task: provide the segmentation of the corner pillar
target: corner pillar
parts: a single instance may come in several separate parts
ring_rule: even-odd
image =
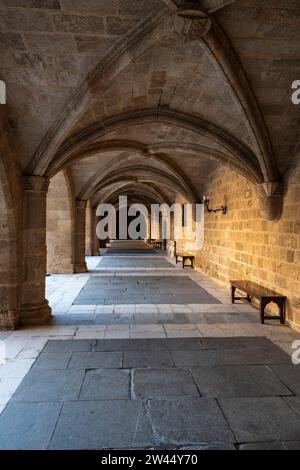
[[[22,240],[23,244],[22,275],[22,299],[20,313],[20,324],[27,325],[42,325],[51,322],[51,310],[45,297],[45,281],[47,256],[46,249],[46,200],[49,183],[49,179],[39,176],[25,176],[23,179],[23,233]]]
[[[88,271],[85,259],[85,253],[86,231],[86,213],[87,201],[75,200],[75,205],[74,209],[75,213],[74,224],[74,231],[73,235],[74,245],[74,273],[84,273]]]

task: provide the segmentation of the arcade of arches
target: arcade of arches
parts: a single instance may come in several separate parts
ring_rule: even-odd
[[[103,263],[103,270],[114,271],[116,264],[104,256],[108,247],[96,238],[97,208],[102,202],[118,206],[118,196],[127,196],[129,204],[199,203],[205,194],[213,208],[222,206],[226,200],[227,214],[205,212],[205,241],[202,249],[194,252],[196,269],[192,273],[224,293],[219,302],[230,304],[230,279],[254,281],[287,297],[286,324],[285,329],[296,338],[300,328],[300,159],[299,108],[291,102],[291,84],[300,65],[300,6],[298,0],[196,0],[97,0],[0,0],[0,79],[6,81],[7,105],[0,105],[0,329],[21,332],[36,327],[58,328],[57,312],[64,311],[65,300],[61,292],[63,283],[65,296],[82,282],[95,282],[98,263]],[[159,249],[148,267],[116,267],[124,273],[137,268],[143,276],[160,268],[162,253]],[[174,244],[172,239],[165,243],[163,254],[176,272],[183,272],[173,259]],[[79,294],[93,296],[87,304],[107,304],[99,284],[100,301],[96,301],[92,284]],[[52,290],[60,289],[55,302],[47,302],[46,281]],[[122,301],[115,291],[115,304],[138,304],[125,293]],[[84,310],[78,308],[77,325],[85,325]],[[247,313],[258,319],[255,306],[247,306]],[[257,331],[266,331],[270,326],[256,324]],[[171,304],[165,300],[156,300],[152,304]],[[176,240],[183,249],[188,240]],[[108,296],[103,276],[103,288]]]
[[[41,0],[35,5],[14,1],[0,7],[4,46],[1,52],[1,77],[7,83],[8,103],[1,111],[1,328],[14,328],[21,324],[41,324],[50,320],[51,313],[45,300],[44,279],[47,264],[49,273],[78,273],[86,270],[84,254],[95,254],[95,241],[88,236],[85,249],[85,207],[88,202],[90,222],[95,227],[95,207],[100,202],[109,202],[120,194],[134,194],[136,201],[173,202],[179,198],[189,202],[199,202],[205,193],[217,207],[227,196],[228,214],[207,216],[205,248],[197,255],[197,268],[227,285],[230,278],[249,278],[288,296],[287,320],[295,327],[300,326],[299,162],[298,109],[290,101],[290,78],[298,58],[297,2],[263,2],[246,0],[220,2],[213,0],[198,3],[204,12],[202,17],[194,20],[178,15],[179,1],[113,1],[105,6],[100,2],[47,1]],[[47,262],[46,257],[46,206],[47,210]]]

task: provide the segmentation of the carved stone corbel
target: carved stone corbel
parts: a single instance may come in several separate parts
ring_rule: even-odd
[[[265,183],[257,184],[257,193],[259,201],[260,207],[261,216],[266,219],[272,221],[276,221],[280,219],[282,214],[283,206],[283,201],[284,187],[282,182],[269,182]]]

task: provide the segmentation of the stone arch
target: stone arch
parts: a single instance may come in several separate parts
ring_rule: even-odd
[[[149,168],[149,167],[140,165],[140,166],[125,167],[117,171],[113,172],[103,180],[102,179],[94,189],[95,192],[103,189],[113,184],[125,181],[132,182],[141,182],[157,184],[161,184],[166,187],[168,187],[174,191],[182,194],[191,202],[196,202],[194,195],[191,192],[189,188],[184,182],[179,180],[174,176],[154,168]]]
[[[104,138],[106,139],[111,133],[122,130],[126,128],[136,128],[137,132],[140,126],[146,126],[150,124],[167,125],[175,129],[188,131],[196,135],[193,141],[198,140],[200,145],[201,138],[205,138],[212,145],[208,147],[202,146],[202,150],[205,150],[208,155],[212,152],[221,161],[227,161],[229,157],[234,165],[242,165],[255,175],[257,182],[264,182],[264,177],[258,159],[252,151],[233,136],[209,122],[194,116],[162,107],[158,109],[145,109],[137,111],[131,111],[123,113],[112,118],[108,118],[75,134],[64,144],[51,162],[46,170],[47,175],[52,174],[65,166],[70,164],[77,159],[81,159],[88,152],[89,157],[91,153],[90,145],[94,144],[101,148]],[[273,181],[273,176],[270,172],[269,181]],[[177,146],[181,147],[179,141]]]
[[[95,97],[104,93],[120,75],[124,70],[165,38],[183,42],[195,42],[201,48],[205,47],[207,51],[214,59],[226,82],[231,89],[240,105],[245,120],[248,124],[257,145],[257,157],[263,177],[263,182],[278,181],[279,176],[268,132],[258,105],[245,74],[241,68],[232,46],[214,17],[207,16],[225,5],[223,1],[219,8],[202,6],[205,19],[209,27],[203,29],[202,18],[181,14],[174,6],[172,2],[168,0],[166,8],[162,7],[161,12],[150,16],[142,23],[137,26],[126,38],[119,41],[115,47],[113,53],[108,54],[94,69],[75,92],[59,118],[57,123],[44,138],[28,168],[28,172],[38,174],[45,174],[50,161],[56,153],[74,138],[68,134],[74,125],[89,106]]]
[[[61,171],[51,179],[47,197],[47,234],[46,238],[47,252],[47,272],[51,274],[57,273],[62,274],[73,273],[73,253],[72,240],[73,218],[72,204],[68,187],[68,178],[65,172]]]

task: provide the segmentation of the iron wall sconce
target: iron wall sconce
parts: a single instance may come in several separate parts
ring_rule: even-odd
[[[216,213],[220,212],[221,214],[226,215],[227,213],[227,208],[226,203],[225,201],[225,205],[217,209],[213,209],[209,207],[209,203],[210,201],[208,197],[204,196],[203,197],[203,204],[204,204],[206,209],[208,213]]]

